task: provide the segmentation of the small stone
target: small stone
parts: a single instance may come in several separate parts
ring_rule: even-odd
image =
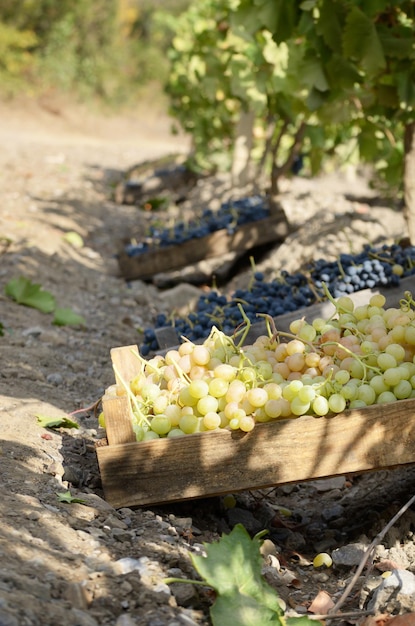
[[[146,572],[150,563],[150,559],[147,557],[142,557],[139,559],[135,559],[131,557],[125,557],[118,560],[114,563],[114,570],[116,574],[127,574],[133,571],[137,571],[141,574]]]
[[[342,505],[338,504],[333,504],[333,505],[326,507],[323,508],[321,515],[323,519],[327,522],[329,522],[337,518],[338,518],[344,514],[344,508]]]
[[[171,591],[170,586],[165,583],[160,582],[155,586],[152,589],[153,594],[155,594],[157,601],[161,602],[165,602],[168,601],[171,595]]]
[[[323,492],[330,491],[336,489],[343,489],[345,482],[345,476],[339,476],[335,477],[324,479],[312,481],[309,482],[309,485],[314,487],[318,492]]]
[[[192,604],[197,597],[197,593],[194,585],[187,583],[173,583],[169,585],[169,587],[171,592],[174,596],[176,600],[178,606],[188,607]]]
[[[227,513],[228,521],[230,526],[233,527],[238,524],[242,524],[250,534],[255,534],[259,532],[263,529],[262,525],[254,516],[250,511],[243,509],[239,507],[235,507],[228,510]]]
[[[415,611],[415,574],[406,570],[393,570],[391,574],[382,580],[382,583],[375,590],[372,599],[369,601],[367,609],[377,614],[380,613],[399,614]]]
[[[0,625],[3,626],[19,626],[19,622],[17,618],[9,613],[4,609],[0,609]]]
[[[107,526],[112,529],[116,528],[126,530],[128,527],[126,523],[118,518],[114,515],[111,515],[107,517],[103,523],[104,526]]]
[[[59,386],[63,384],[63,376],[58,372],[54,372],[56,373],[50,373],[47,377],[46,379],[48,383],[53,384],[51,385]]]
[[[352,567],[358,565],[362,559],[367,549],[367,545],[360,543],[352,543],[354,544],[349,544],[334,550],[331,555],[333,560],[334,564],[338,566]]]
[[[114,528],[111,530],[111,534],[115,540],[122,542],[132,542],[135,536],[134,532],[132,531],[122,529],[118,528]]]
[[[137,626],[137,623],[132,616],[127,613],[120,615],[117,619],[115,626]]]
[[[69,613],[73,616],[74,620],[72,623],[76,623],[77,626],[99,626],[98,622],[89,614],[81,610],[74,608],[72,608]]]

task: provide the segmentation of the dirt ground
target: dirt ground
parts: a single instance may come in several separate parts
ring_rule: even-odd
[[[333,550],[354,541],[373,537],[412,493],[414,473],[411,468],[332,482],[279,488],[270,499],[250,493],[242,494],[232,520],[219,499],[147,509],[113,509],[104,500],[95,454],[95,444],[101,435],[93,407],[114,379],[108,351],[113,347],[139,342],[138,329],[152,326],[155,314],[167,309],[164,295],[152,285],[136,281],[128,285],[119,275],[115,252],[116,242],[130,233],[140,219],[136,208],[115,203],[112,198],[113,187],[127,169],[145,160],[189,149],[186,140],[169,135],[169,122],[161,111],[104,118],[78,107],[27,103],[0,104],[0,320],[5,334],[0,339],[0,517],[0,626],[93,626],[97,624],[123,626],[187,626],[208,624],[209,594],[186,586],[167,587],[162,581],[168,574],[194,577],[188,553],[202,551],[202,542],[211,541],[240,521],[255,532],[284,506],[294,511],[294,524],[275,523],[273,540],[286,572],[295,572],[295,577],[277,578],[276,587],[291,609],[306,608],[319,589],[327,589],[333,597],[339,596],[351,574],[350,565],[324,571],[313,570],[306,558],[290,560],[288,555],[303,553],[309,559],[319,550]],[[288,267],[296,260],[299,265],[307,247],[320,254],[335,254],[339,247],[350,246],[350,228],[355,246],[369,240],[399,237],[405,233],[400,212],[384,206],[371,209],[364,199],[371,193],[362,181],[344,174],[324,182],[299,180],[297,187],[287,187],[283,204],[297,233],[264,260],[264,268]],[[86,319],[86,327],[54,327],[51,315],[15,303],[3,293],[6,283],[23,275],[52,293],[60,307],[69,307]],[[401,529],[382,542],[382,559],[393,558],[404,570],[414,570],[412,514],[410,510]],[[36,416],[62,417],[73,413],[81,428],[52,430],[41,427]],[[85,246],[76,249],[64,237],[71,230],[82,236]],[[349,604],[352,609],[362,608],[362,580]],[[56,495],[69,491],[84,503],[62,503]],[[352,189],[356,198],[347,197]]]

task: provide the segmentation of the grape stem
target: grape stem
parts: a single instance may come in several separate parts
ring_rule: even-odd
[[[320,344],[321,349],[322,347],[330,345],[334,345],[338,347],[345,352],[350,356],[357,360],[362,366],[364,371],[363,380],[366,380],[368,371],[369,369],[374,371],[377,374],[381,374],[381,370],[375,366],[371,366],[367,364],[357,355],[349,349],[340,343],[335,341],[328,341]]]
[[[322,287],[325,295],[328,300],[335,306],[336,310],[337,313],[341,312],[342,313],[351,313],[347,309],[341,306],[338,302],[331,294],[325,282],[322,282]],[[332,318],[333,318],[335,314],[333,314]]]
[[[408,311],[412,308],[410,307],[415,305],[415,301],[413,299],[412,293],[409,291],[405,291],[404,294],[404,298],[399,301],[400,307],[403,311]]]

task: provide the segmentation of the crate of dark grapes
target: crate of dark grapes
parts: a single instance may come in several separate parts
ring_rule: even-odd
[[[160,228],[151,228],[148,236],[143,238],[139,236],[122,241],[118,253],[118,263],[122,276],[128,280],[140,279],[151,280],[156,274],[180,269],[210,258],[219,258],[228,253],[234,253],[239,256],[260,246],[284,241],[289,232],[289,225],[283,210],[270,211],[263,198],[255,196],[230,203],[224,203],[219,211],[214,212],[207,209],[200,218],[186,222],[178,221],[170,227]]]
[[[406,292],[398,307],[387,307],[385,297],[379,292],[368,297],[367,303],[356,305],[346,296],[333,300],[334,310],[326,319],[294,319],[287,331],[279,331],[271,317],[267,331],[248,344],[246,329],[231,338],[215,328],[201,345],[184,340],[178,347],[146,360],[135,345],[119,347],[110,351],[116,381],[104,394],[102,415],[106,431],[106,444],[96,447],[105,497],[114,507],[141,506],[201,498],[341,475],[347,475],[413,464],[415,459],[415,312],[411,295]]]

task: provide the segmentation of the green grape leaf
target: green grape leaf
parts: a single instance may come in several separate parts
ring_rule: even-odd
[[[263,604],[254,598],[238,594],[230,594],[218,597],[210,610],[210,614],[213,626],[222,626],[225,624],[232,624],[232,626],[260,626],[274,625],[283,626],[285,622],[282,621],[280,615]]]
[[[400,72],[396,74],[396,80],[399,98],[403,104],[404,103],[406,107],[415,107],[415,82],[409,73]]]
[[[66,428],[79,428],[79,425],[68,417],[67,416],[59,417],[53,417],[47,416],[40,414],[35,415],[40,426],[44,428],[57,428],[61,427]]]
[[[286,626],[315,626],[316,620],[321,626],[322,622],[318,620],[312,619],[306,616],[303,616],[299,617],[291,617],[284,619]]]
[[[75,326],[86,326],[86,321],[84,317],[75,313],[72,309],[68,308],[56,308],[54,318],[52,324],[59,326],[66,326],[70,325]]]
[[[34,308],[44,313],[51,313],[55,308],[55,298],[51,293],[42,289],[41,285],[32,283],[31,280],[22,276],[8,282],[5,287],[5,294],[20,304]]]
[[[316,26],[316,32],[323,37],[326,44],[334,51],[340,54],[342,51],[342,32],[341,17],[339,13],[340,7],[331,0],[324,0],[320,8],[320,16]]]
[[[381,43],[375,26],[373,22],[365,13],[355,6],[354,6],[347,16],[343,38],[344,55],[361,62],[364,69],[371,74],[375,75],[380,71],[386,67],[386,63]]]
[[[72,496],[70,491],[69,490],[65,492],[56,493],[59,502],[67,503],[71,504],[73,503],[86,504],[86,501],[80,498],[74,497]]]
[[[280,615],[282,611],[278,597],[262,576],[261,570],[262,564],[262,557],[260,551],[262,533],[257,535],[252,539],[247,531],[241,524],[237,524],[229,535],[223,535],[219,541],[211,544],[204,544],[207,557],[192,555],[193,564],[201,577],[220,595],[226,595],[229,599],[233,596],[237,602],[239,596],[248,596],[256,600],[269,609]],[[259,619],[258,623],[262,623]]]

